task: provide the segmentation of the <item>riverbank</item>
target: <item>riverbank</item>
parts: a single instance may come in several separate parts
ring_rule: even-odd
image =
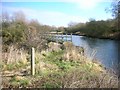
[[[120,39],[120,32],[119,32],[105,36],[98,37],[98,36],[87,35],[79,32],[77,32],[72,34],[73,35],[85,36],[88,37],[93,38],[104,39],[117,40],[119,41]]]
[[[64,42],[63,44],[53,43],[55,42],[51,42],[47,44],[47,49],[40,52],[38,51],[36,51],[35,56],[35,76],[31,76],[30,73],[30,56],[27,52],[23,50],[19,50],[12,47],[11,51],[6,55],[6,60],[4,57],[3,59],[4,62],[1,63],[3,73],[2,76],[3,79],[2,84],[4,88],[9,88],[7,87],[16,88],[24,87],[33,88],[117,88],[118,86],[118,80],[116,75],[112,73],[106,71],[102,65],[98,61],[94,61],[84,56],[84,51],[82,47],[78,47],[74,46],[71,42]]]

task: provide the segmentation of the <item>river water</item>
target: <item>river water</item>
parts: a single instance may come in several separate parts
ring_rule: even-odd
[[[103,64],[103,66],[109,69],[111,69],[115,71],[118,71],[119,70],[118,65],[120,62],[120,57],[119,59],[120,55],[120,41],[105,39],[101,39],[93,38],[82,36],[72,35],[72,41],[75,46],[79,46],[83,47],[85,51],[85,55],[90,58],[93,59],[95,59],[99,61]]]

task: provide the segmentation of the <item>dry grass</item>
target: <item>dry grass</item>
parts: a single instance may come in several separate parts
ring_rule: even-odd
[[[63,58],[67,61],[74,61],[72,60],[77,61],[84,61],[85,60],[85,56],[83,56],[83,54],[84,50],[80,47],[76,47],[72,44],[74,43],[68,42],[64,42],[63,45],[64,49],[65,47],[65,52]]]
[[[118,81],[117,76],[111,75],[108,73],[99,73],[99,74],[92,72],[88,72],[83,69],[75,69],[72,71],[68,72],[65,76],[63,80],[64,86],[64,88],[117,88],[118,86]]]
[[[9,52],[3,52],[2,55],[2,63],[0,63],[0,64],[2,68],[2,72],[3,76],[9,76],[20,75],[24,75],[29,72],[28,70],[30,69],[29,65],[30,67],[30,62],[28,60],[29,57],[27,53],[22,49],[18,49],[14,46],[9,46]]]
[[[64,43],[64,50],[56,51],[42,51],[41,53],[37,51],[36,50],[35,57],[36,55],[35,60],[36,67],[35,65],[36,71],[36,75],[34,76],[30,76],[30,62],[26,59],[28,58],[28,54],[23,50],[21,49],[17,49],[13,46],[10,47],[8,53],[3,53],[3,58],[1,59],[5,60],[3,64],[8,68],[3,67],[4,73],[7,72],[6,74],[7,76],[10,72],[13,75],[8,77],[6,76],[3,79],[3,83],[2,83],[4,87],[8,87],[12,85],[14,87],[18,87],[22,85],[23,86],[36,88],[37,87],[45,87],[51,88],[56,87],[63,88],[61,87],[68,88],[117,88],[118,86],[118,80],[117,76],[106,71],[101,65],[101,64],[95,61],[93,61],[89,58],[85,57],[82,52],[81,48],[77,49],[79,48],[72,45],[73,44],[66,43],[67,46],[66,47]],[[25,76],[20,76],[21,73],[24,73]],[[16,70],[13,66],[17,67]],[[26,63],[27,60],[27,64],[24,63]]]
[[[18,49],[14,46],[9,46],[9,47],[8,51],[10,52],[3,52],[2,55],[2,59],[4,63],[9,64],[21,62],[26,63],[27,61],[28,56],[26,52],[22,49]]]

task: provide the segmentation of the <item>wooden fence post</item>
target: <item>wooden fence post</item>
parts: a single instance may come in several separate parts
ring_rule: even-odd
[[[64,41],[64,38],[62,33],[61,37],[62,35],[62,41]]]
[[[66,42],[67,40],[67,33],[66,35]]]
[[[71,43],[72,41],[72,32],[71,34]]]
[[[31,75],[35,75],[35,51],[33,47],[31,49]]]
[[[58,33],[57,31],[56,39],[56,43],[58,43]]]

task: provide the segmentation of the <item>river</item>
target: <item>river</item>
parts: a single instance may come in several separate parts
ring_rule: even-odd
[[[120,41],[105,39],[101,39],[93,38],[82,36],[72,35],[72,41],[75,46],[79,46],[83,47],[85,51],[85,55],[90,58],[93,59],[95,59],[99,61],[103,64],[103,66],[109,69],[111,69],[118,72],[118,63],[120,63],[120,57],[119,59],[120,53]]]

